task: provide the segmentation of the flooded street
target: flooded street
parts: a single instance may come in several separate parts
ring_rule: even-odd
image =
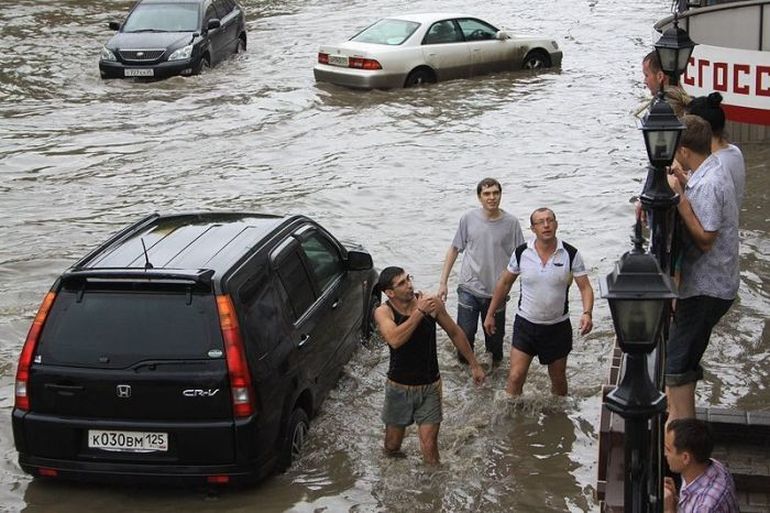
[[[200,76],[148,83],[100,80],[97,55],[111,34],[106,22],[121,19],[133,2],[122,0],[0,0],[0,339],[0,511],[36,513],[115,512],[483,512],[597,511],[594,499],[600,393],[612,347],[613,330],[607,302],[597,297],[592,334],[577,338],[568,365],[569,399],[550,399],[548,373],[534,364],[522,399],[510,404],[502,394],[508,360],[478,389],[454,358],[448,338],[440,338],[439,360],[444,380],[444,419],[439,440],[443,463],[437,468],[422,466],[414,428],[405,439],[405,459],[383,459],[380,413],[389,353],[381,341],[359,350],[311,426],[311,438],[302,458],[286,473],[251,488],[210,495],[203,491],[73,485],[32,479],[18,468],[10,424],[16,361],[32,319],[44,295],[59,273],[122,227],[150,213],[221,209],[311,216],[341,238],[359,241],[373,254],[376,268],[399,264],[415,276],[415,288],[436,291],[444,255],[463,211],[476,205],[475,183],[489,175],[503,182],[503,207],[526,224],[531,210],[549,205],[560,218],[559,236],[581,249],[598,296],[598,279],[629,246],[634,211],[629,199],[640,192],[646,164],[644,142],[631,114],[646,96],[640,62],[655,40],[652,24],[669,13],[671,1],[611,2],[598,0],[446,1],[241,0],[247,13],[248,51]],[[312,71],[319,43],[341,41],[377,18],[399,12],[439,10],[474,13],[513,32],[533,32],[554,37],[564,51],[563,69],[537,74],[517,73],[448,82],[414,90],[362,92],[315,84]],[[705,359],[706,378],[698,387],[698,404],[765,410],[770,402],[770,172],[770,148],[743,145],[747,163],[746,197],[741,215],[741,285],[738,301],[718,326]],[[455,279],[450,279],[449,311],[456,315]],[[571,311],[580,311],[579,295],[573,286]],[[510,327],[517,293],[508,309]]]

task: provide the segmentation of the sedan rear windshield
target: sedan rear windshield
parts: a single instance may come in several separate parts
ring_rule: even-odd
[[[130,14],[123,27],[123,32],[192,32],[198,30],[199,21],[199,8],[197,4],[175,4],[140,4]]]
[[[221,358],[223,354],[223,345],[214,295],[183,291],[160,291],[90,290],[83,291],[62,290],[57,296],[43,330],[35,361],[39,363],[57,365],[106,368],[126,368],[142,361]]]
[[[409,38],[420,25],[416,22],[393,19],[383,19],[366,28],[351,39],[353,41],[367,43],[391,45],[400,45]]]

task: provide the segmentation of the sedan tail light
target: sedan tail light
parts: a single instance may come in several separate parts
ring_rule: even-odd
[[[349,60],[349,67],[352,68],[372,70],[378,70],[383,68],[378,61],[373,59],[351,57]]]
[[[318,53],[318,63],[323,64],[328,64],[328,54],[324,53]]]

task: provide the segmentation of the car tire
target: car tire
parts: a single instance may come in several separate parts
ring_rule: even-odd
[[[436,82],[436,76],[430,68],[421,67],[410,72],[406,79],[404,87],[414,87],[428,84],[432,84]]]
[[[550,58],[547,53],[541,50],[533,50],[527,54],[522,63],[522,69],[535,70],[545,68],[549,68],[551,65]]]
[[[242,53],[246,51],[246,42],[245,38],[242,36],[238,38],[238,42],[235,49],[235,53],[236,55]]]
[[[307,414],[302,408],[298,407],[292,412],[287,425],[286,433],[279,457],[278,466],[278,472],[285,472],[300,454],[305,442],[309,428],[309,422]]]
[[[203,56],[195,66],[194,66],[192,74],[195,75],[199,75],[206,69],[210,69],[210,62],[208,56]]]
[[[376,330],[376,325],[374,317],[374,312],[381,303],[381,296],[379,292],[374,291],[370,297],[362,322],[362,333],[363,341],[368,341]]]

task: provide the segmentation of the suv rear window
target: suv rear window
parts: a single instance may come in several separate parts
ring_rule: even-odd
[[[58,294],[43,330],[36,357],[36,363],[68,366],[110,368],[125,368],[142,361],[153,360],[223,358],[223,345],[215,300],[210,293],[197,293],[184,290],[87,290],[83,291],[62,289]]]

